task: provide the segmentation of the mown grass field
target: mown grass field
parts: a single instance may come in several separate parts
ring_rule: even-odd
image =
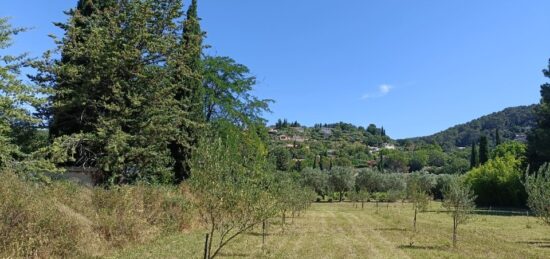
[[[418,232],[414,237],[414,244],[410,245],[412,234],[412,212],[411,205],[406,203],[381,204],[378,213],[374,203],[367,203],[364,209],[356,208],[350,203],[316,203],[307,212],[293,220],[289,220],[284,232],[276,220],[269,225],[270,234],[267,238],[265,250],[262,249],[260,230],[256,229],[242,236],[236,241],[224,249],[221,258],[550,258],[550,227],[540,224],[534,217],[520,216],[474,215],[470,222],[460,227],[458,248],[452,248],[451,235],[451,216],[441,212],[426,212],[418,215]],[[200,231],[165,237],[150,244],[128,248],[114,255],[113,258],[202,258],[204,232]],[[430,210],[440,210],[440,204],[433,202]]]

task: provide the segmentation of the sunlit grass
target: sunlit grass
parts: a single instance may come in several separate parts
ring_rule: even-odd
[[[369,203],[364,209],[356,208],[350,203],[316,203],[304,214],[290,221],[283,232],[281,227],[275,219],[270,225],[265,247],[263,250],[259,228],[244,235],[224,250],[221,257],[240,258],[366,258],[550,258],[550,227],[542,225],[533,217],[513,216],[475,215],[470,222],[459,229],[459,237],[458,248],[452,248],[451,237],[451,229],[452,225],[450,216],[442,212],[432,212],[420,213],[418,217],[418,232],[414,236],[411,230],[413,213],[411,205],[406,203],[381,204],[377,214],[375,204]],[[204,231],[194,231],[160,239],[151,244],[128,248],[113,257],[123,258],[202,258]],[[439,210],[439,203],[432,203],[432,210]]]

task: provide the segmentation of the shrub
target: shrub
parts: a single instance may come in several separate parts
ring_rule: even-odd
[[[466,182],[470,185],[477,196],[476,204],[486,206],[525,206],[526,196],[525,190],[521,182],[521,161],[509,154],[504,157],[497,157],[490,160],[482,166],[475,168],[466,175]]]

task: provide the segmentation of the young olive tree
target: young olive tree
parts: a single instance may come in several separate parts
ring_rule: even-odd
[[[417,229],[416,224],[417,226],[417,215],[419,211],[423,211],[427,209],[429,202],[431,198],[429,194],[429,190],[431,189],[431,186],[427,186],[423,181],[422,175],[418,174],[419,173],[415,173],[410,175],[407,182],[407,195],[410,202],[412,203],[414,211],[413,226],[413,230],[416,234]]]
[[[471,190],[470,186],[466,185],[462,179],[455,176],[450,180],[448,184],[445,188],[443,192],[444,199],[443,202],[443,207],[447,209],[453,219],[453,234],[452,239],[453,243],[453,247],[456,247],[457,239],[457,234],[458,226],[467,222],[471,214],[475,207],[474,201],[476,197]]]
[[[219,137],[212,137],[203,139],[196,150],[192,162],[192,175],[189,182],[193,194],[195,198],[194,202],[200,214],[203,223],[207,226],[209,238],[205,248],[208,259],[217,256],[222,248],[237,237],[276,214],[275,205],[271,203],[274,197],[270,189],[265,187],[271,186],[263,172],[262,148],[254,142],[254,138],[236,130],[227,134],[223,140]]]
[[[550,225],[550,163],[546,163],[540,167],[538,171],[533,174],[526,176],[525,185],[526,190],[528,194],[528,205],[531,210],[546,224]]]

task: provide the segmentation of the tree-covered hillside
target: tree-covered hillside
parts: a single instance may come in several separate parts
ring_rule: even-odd
[[[509,140],[513,140],[526,141],[526,135],[531,128],[535,126],[535,109],[537,105],[530,105],[528,106],[522,106],[507,108],[501,111],[484,116],[464,124],[457,125],[448,129],[430,136],[422,137],[401,140],[398,142],[402,144],[413,143],[436,143],[447,150],[457,147],[466,147],[479,140],[480,136],[486,135],[491,146],[497,142],[497,130],[502,142]]]

